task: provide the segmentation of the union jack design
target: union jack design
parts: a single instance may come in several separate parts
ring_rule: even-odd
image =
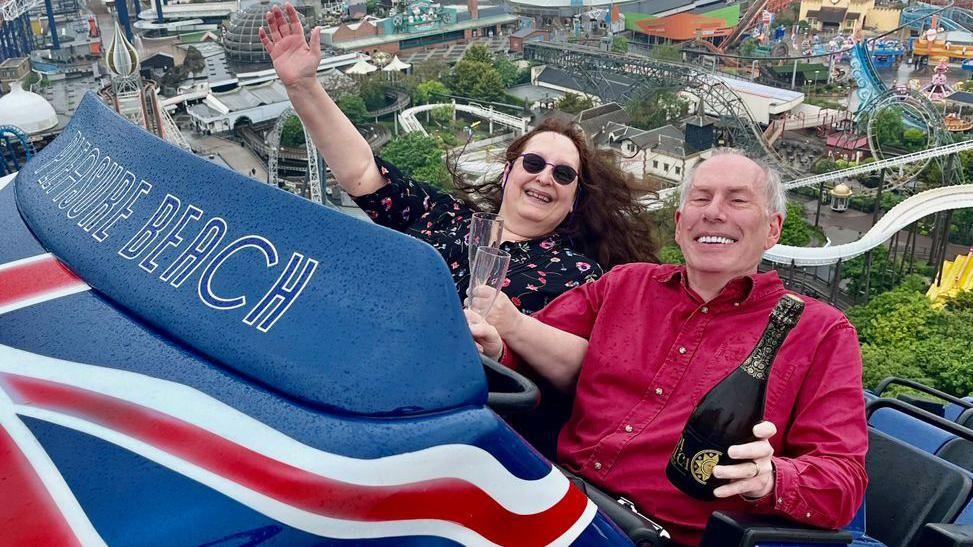
[[[183,475],[289,527],[322,537],[352,539],[411,536],[436,536],[465,544],[532,545],[572,543],[597,515],[594,505],[556,469],[536,480],[518,478],[484,448],[458,442],[371,459],[348,457],[311,447],[193,387],[139,373],[55,358],[0,344],[0,480],[0,499],[17,492],[18,503],[0,503],[0,525],[11,544],[101,545],[106,543],[52,460],[22,418],[29,418],[64,427],[105,441]],[[84,291],[91,288],[49,254],[0,265],[0,315]]]

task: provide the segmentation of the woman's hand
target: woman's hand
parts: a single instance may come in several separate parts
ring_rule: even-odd
[[[317,84],[317,69],[321,59],[320,34],[320,27],[316,27],[312,30],[309,43],[305,40],[303,26],[293,5],[289,2],[285,5],[286,17],[279,5],[275,5],[265,14],[266,28],[262,26],[259,30],[259,37],[271,57],[275,69],[282,84],[289,88]]]
[[[464,312],[472,335],[478,350],[484,355],[495,360],[499,360],[503,345],[501,338],[496,329],[488,323],[478,314],[467,308]]]
[[[522,322],[527,316],[521,313],[514,305],[506,294],[484,285],[472,289],[470,297],[473,309],[484,309],[491,299],[495,298],[486,318],[487,322],[495,327],[500,336],[505,340],[520,328]]]

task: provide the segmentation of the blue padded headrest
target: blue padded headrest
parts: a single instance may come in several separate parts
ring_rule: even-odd
[[[956,436],[922,421],[891,408],[879,408],[873,412],[869,418],[868,423],[874,428],[924,451],[935,455],[945,443]]]
[[[122,119],[89,93],[62,134],[23,168],[16,180],[18,209],[39,240],[91,286],[140,319],[229,368],[309,404],[347,413],[374,415],[414,414],[486,402],[485,378],[453,284],[442,259],[433,248],[410,237],[347,216],[227,170],[174,147]]]

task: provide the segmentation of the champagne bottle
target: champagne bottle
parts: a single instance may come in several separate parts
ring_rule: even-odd
[[[763,420],[767,381],[773,361],[790,330],[795,326],[804,310],[804,302],[793,295],[785,295],[776,304],[770,315],[769,322],[755,347],[741,365],[708,392],[690,416],[666,468],[666,476],[672,484],[690,496],[703,500],[714,500],[713,490],[729,481],[711,477],[714,465],[732,465],[740,462],[727,457],[727,449],[731,446],[753,441],[752,427]]]

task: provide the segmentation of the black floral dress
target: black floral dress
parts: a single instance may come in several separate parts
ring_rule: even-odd
[[[468,250],[467,239],[470,219],[474,210],[464,203],[445,192],[405,176],[394,166],[376,157],[377,164],[389,184],[370,194],[354,198],[355,202],[376,223],[410,235],[429,243],[442,255],[454,280],[461,299],[465,298],[469,277]],[[596,262],[570,248],[567,240],[556,233],[544,238],[517,242],[503,242],[500,248],[510,253],[512,258],[502,290],[523,313],[530,314],[536,312],[562,293],[581,284],[595,280],[604,273]]]

